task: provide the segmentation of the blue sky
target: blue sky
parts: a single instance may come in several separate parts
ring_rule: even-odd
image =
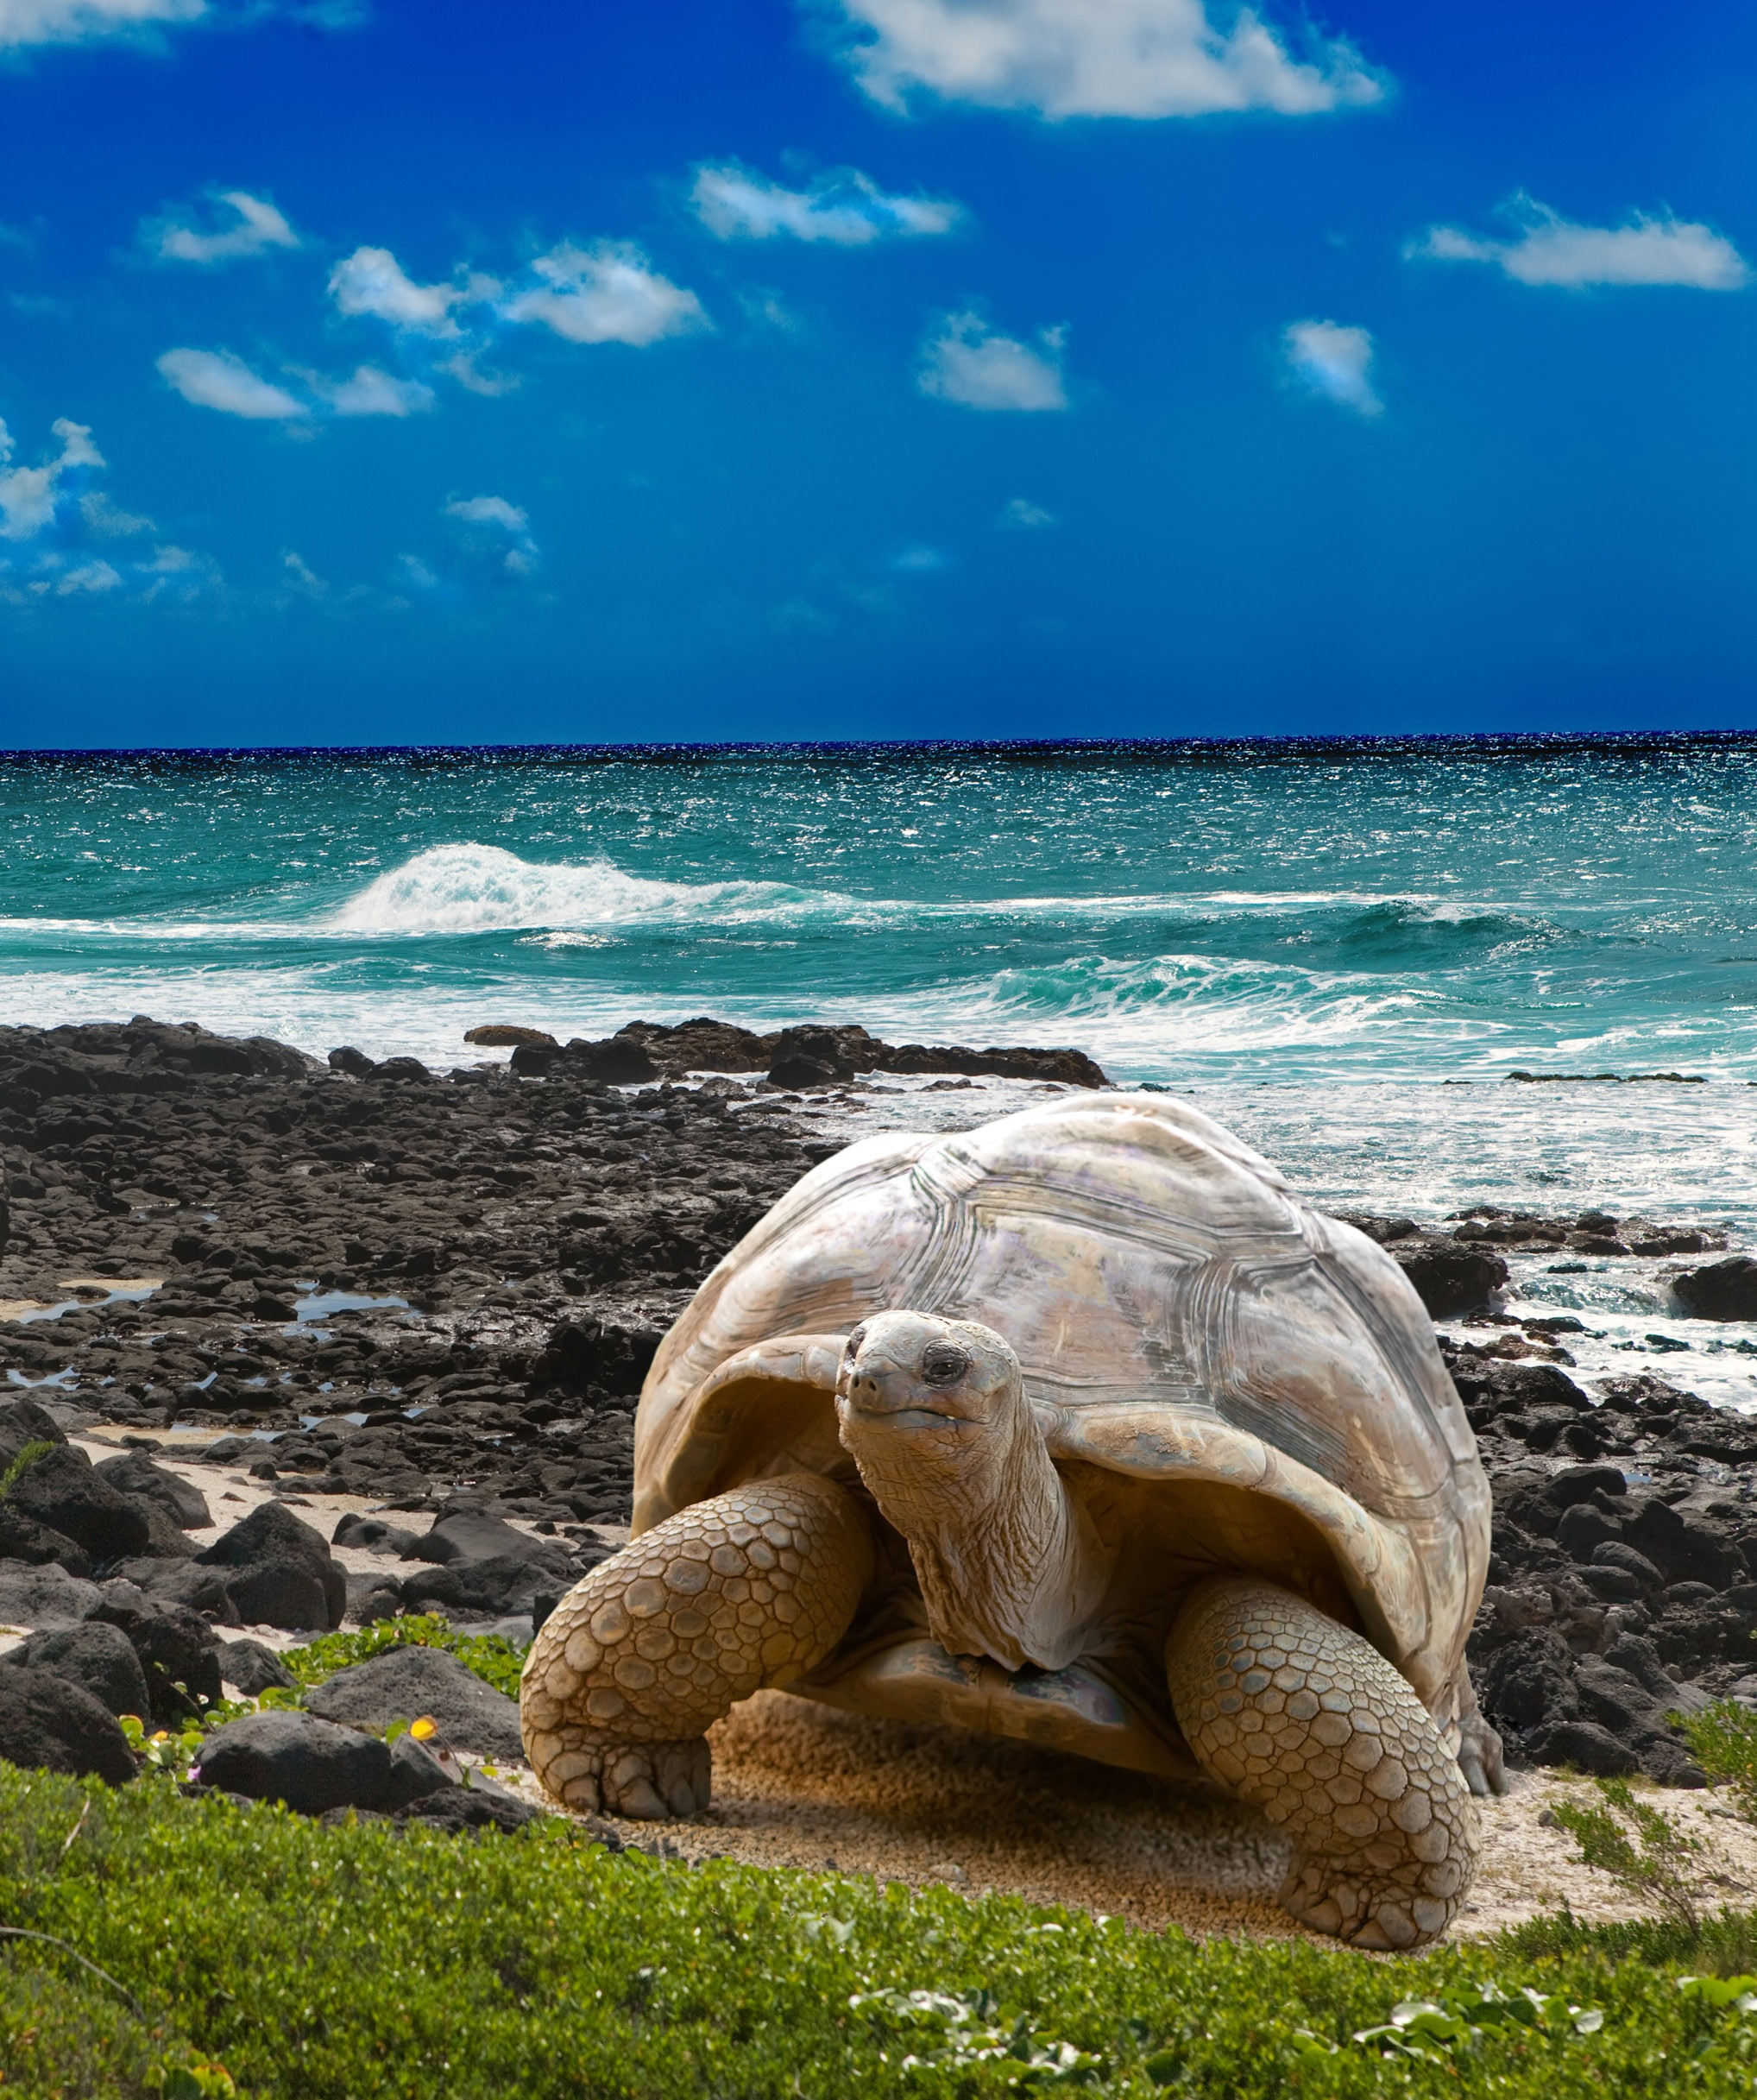
[[[1749,7],[1332,0],[1333,16],[1174,0],[667,0],[663,7],[513,0],[0,0],[0,741],[12,746],[1145,735],[1751,724],[1757,659],[1757,194],[1752,168],[1757,24]]]

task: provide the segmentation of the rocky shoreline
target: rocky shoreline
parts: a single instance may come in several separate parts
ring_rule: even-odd
[[[987,1076],[1043,1092],[1105,1082],[1080,1052],[888,1045],[855,1028],[803,1028],[764,1036],[708,1019],[564,1045],[523,1029],[476,1031],[513,1059],[437,1075],[406,1057],[377,1063],[344,1048],[323,1063],[266,1037],[238,1041],[142,1019],[124,1025],[0,1030],[0,1473],[31,1441],[53,1445],[0,1503],[0,1623],[61,1632],[112,1628],[155,1685],[215,1676],[216,1628],[324,1626],[421,1609],[516,1629],[625,1536],[634,1399],[658,1340],[711,1266],[808,1167],[841,1148],[850,1118],[897,1119],[897,1075],[955,1089]],[[1518,1760],[1700,1783],[1666,1713],[1745,1687],[1757,1663],[1757,1425],[1646,1374],[1580,1385],[1568,1377],[1567,1317],[1515,1321],[1497,1309],[1508,1249],[1678,1259],[1678,1302],[1700,1318],[1757,1315],[1757,1268],[1706,1226],[1656,1225],[1590,1211],[1564,1219],[1477,1207],[1440,1227],[1355,1216],[1408,1272],[1434,1316],[1495,1489],[1495,1561],[1471,1654],[1482,1700]],[[174,1424],[172,1449],[271,1498],[197,1553],[186,1477],[153,1460]],[[297,1516],[313,1494],[367,1498],[327,1542]],[[94,1466],[78,1442],[99,1427],[117,1454]],[[0,1736],[18,1703],[0,1670]],[[47,1651],[13,1662],[36,1674],[56,1667]]]

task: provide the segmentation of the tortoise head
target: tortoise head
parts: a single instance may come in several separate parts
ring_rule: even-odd
[[[1006,1340],[986,1326],[910,1311],[891,1311],[872,1315],[848,1335],[835,1393],[840,1437],[886,1517],[908,1536],[923,1528],[937,1529],[956,1513],[986,1505],[1004,1492],[1023,1440],[1042,1441],[1023,1390],[1019,1363]]]

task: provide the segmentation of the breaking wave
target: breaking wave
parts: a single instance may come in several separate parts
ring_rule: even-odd
[[[753,920],[840,915],[857,909],[853,899],[779,883],[746,880],[696,883],[660,880],[628,874],[607,859],[549,864],[529,862],[506,849],[475,842],[432,848],[378,878],[332,916],[332,930],[374,934],[463,934],[502,931],[575,930],[640,923]]]

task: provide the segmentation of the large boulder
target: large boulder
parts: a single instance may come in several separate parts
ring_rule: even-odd
[[[154,1531],[147,1508],[121,1492],[97,1473],[84,1454],[68,1444],[52,1447],[27,1468],[9,1491],[7,1506],[22,1517],[71,1538],[100,1566],[148,1552]]]
[[[0,1625],[28,1630],[68,1627],[80,1623],[91,1615],[102,1599],[99,1589],[94,1583],[73,1578],[57,1564],[34,1566],[0,1562]]]
[[[214,1521],[200,1489],[154,1461],[143,1451],[135,1450],[98,1462],[93,1472],[118,1491],[131,1498],[148,1499],[162,1506],[181,1529],[207,1529]]]
[[[413,1536],[400,1548],[400,1559],[445,1566],[462,1561],[502,1557],[521,1560],[570,1584],[575,1576],[568,1549],[553,1540],[533,1536],[485,1510],[464,1509],[444,1512],[426,1533]]]
[[[207,1622],[187,1609],[157,1599],[108,1594],[96,1605],[92,1618],[121,1631],[142,1663],[153,1720],[159,1726],[175,1727],[223,1696],[217,1636]]]
[[[361,1627],[396,1618],[406,1609],[401,1583],[386,1570],[361,1573],[350,1571],[348,1574],[347,1623]]]
[[[194,1561],[142,1558],[118,1563],[110,1570],[111,1577],[121,1579],[166,1605],[175,1605],[211,1618],[217,1624],[233,1626],[243,1624],[226,1583],[227,1571],[203,1567]]]
[[[505,1555],[475,1560],[461,1560],[443,1567],[423,1568],[404,1578],[400,1589],[406,1609],[419,1612],[434,1610],[476,1618],[496,1618],[531,1611],[539,1593],[553,1593],[557,1580],[543,1567],[521,1555]],[[564,1586],[571,1587],[571,1575],[564,1580]]]
[[[196,1558],[198,1565],[224,1571],[225,1586],[242,1623],[271,1625],[286,1630],[331,1630],[341,1625],[347,1605],[346,1576],[320,1535],[280,1504],[265,1502]]]
[[[1672,1290],[1686,1312],[1694,1317],[1718,1321],[1757,1321],[1757,1260],[1748,1255],[1735,1255],[1687,1271],[1674,1279]]]
[[[270,1688],[293,1689],[298,1681],[274,1651],[255,1640],[247,1638],[221,1643],[217,1652],[218,1668],[224,1683],[232,1686],[245,1698],[256,1698]]]
[[[523,1755],[518,1703],[488,1686],[454,1656],[430,1648],[405,1644],[337,1674],[307,1696],[311,1712],[325,1718],[363,1727],[383,1728],[394,1722],[430,1718],[436,1723],[441,1740],[451,1748],[501,1760],[516,1760]]]
[[[350,1510],[340,1518],[332,1534],[331,1543],[380,1555],[402,1555],[415,1542],[418,1535],[380,1518]]]
[[[319,1815],[337,1807],[384,1811],[390,1803],[392,1756],[382,1740],[299,1712],[262,1712],[224,1725],[208,1737],[203,1747],[198,1771],[202,1783],[255,1800],[279,1800],[304,1815]]]
[[[94,1620],[75,1627],[37,1633],[0,1660],[0,1668],[41,1668],[50,1669],[91,1693],[112,1715],[131,1714],[144,1720],[151,1710],[146,1678],[135,1649],[119,1628]]]
[[[0,1669],[0,1759],[28,1769],[41,1769],[73,1776],[95,1776],[118,1787],[134,1777],[137,1767],[116,1716],[89,1690],[53,1669],[37,1665]]]
[[[92,1573],[92,1557],[80,1546],[60,1533],[17,1512],[9,1502],[0,1504],[0,1562],[9,1561],[33,1565],[58,1564],[71,1574],[84,1578]]]
[[[510,1062],[513,1070],[522,1077],[566,1077],[607,1086],[644,1083],[661,1078],[661,1069],[641,1043],[620,1035],[599,1041],[575,1038],[557,1050],[526,1043],[513,1048]]]
[[[24,1397],[0,1402],[0,1472],[3,1472],[28,1444],[43,1442],[61,1447],[68,1441],[60,1424],[39,1403]]]
[[[1437,1235],[1387,1245],[1386,1251],[1402,1270],[1432,1318],[1450,1319],[1483,1308],[1508,1279],[1509,1272],[1505,1258],[1489,1248]]]

